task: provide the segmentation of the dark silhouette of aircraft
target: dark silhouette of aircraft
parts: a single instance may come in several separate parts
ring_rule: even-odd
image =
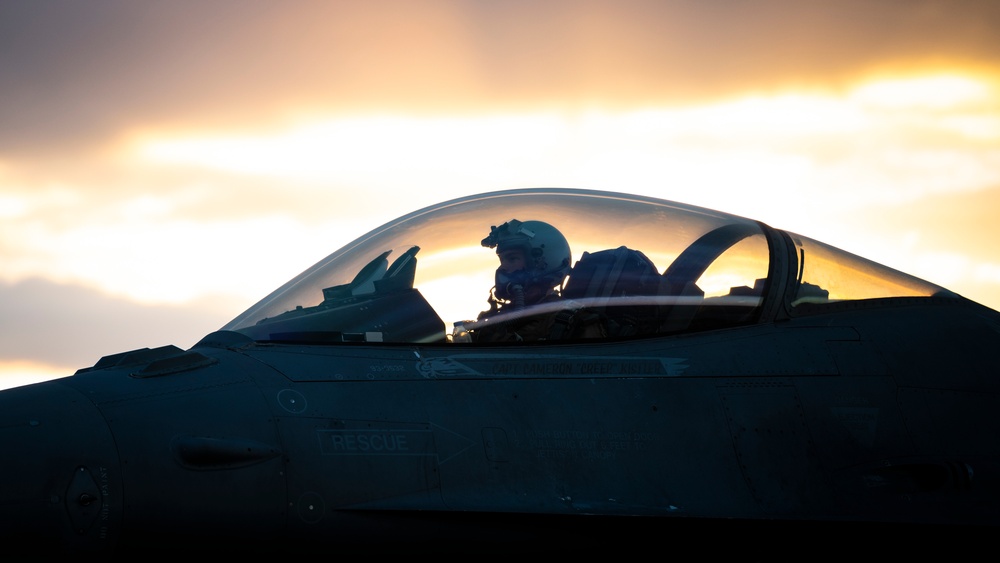
[[[486,193],[427,207],[386,224],[328,256],[186,351],[169,345],[106,356],[73,376],[0,392],[0,528],[4,547],[113,555],[139,549],[192,549],[206,545],[284,552],[469,545],[483,554],[528,540],[557,549],[655,536],[657,541],[682,542],[685,526],[708,524],[714,532],[777,524],[792,536],[812,522],[828,527],[862,523],[881,532],[890,526],[994,529],[1000,520],[1000,313],[936,285],[810,239],[738,216],[641,196],[567,189],[533,189]],[[516,243],[532,266],[553,274],[558,293],[535,303],[526,298],[531,280],[496,268],[506,241]],[[542,238],[537,221],[554,227],[573,251],[570,262],[560,261],[556,238]],[[519,330],[525,322],[545,328],[529,340]],[[507,340],[484,338],[495,327],[506,327]]]

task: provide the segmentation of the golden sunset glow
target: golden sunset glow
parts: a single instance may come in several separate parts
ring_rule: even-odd
[[[864,105],[884,108],[888,110],[914,109],[928,111],[953,109],[968,105],[995,104],[997,96],[993,86],[987,82],[988,78],[954,74],[946,74],[898,79],[889,79],[879,80],[854,88],[850,95],[852,99]]]
[[[0,17],[25,27],[0,54],[0,123],[0,296],[6,311],[0,350],[0,387],[38,377],[66,375],[126,346],[190,345],[314,262],[396,216],[448,199],[500,189],[550,186],[627,192],[719,209],[810,237],[930,281],[994,308],[1000,308],[1000,266],[995,215],[1000,206],[1000,51],[996,10],[987,3],[880,5],[878,27],[865,24],[871,4],[858,1],[823,9],[781,0],[718,9],[695,3],[624,1],[620,3],[550,2],[543,7],[470,2],[287,2],[276,6],[213,1],[196,12],[164,3],[141,8],[113,0],[97,8],[102,26],[75,25],[83,8],[64,1],[53,11],[30,5],[0,5]],[[171,328],[139,340],[153,311]],[[467,287],[468,295],[485,295],[489,288]],[[472,285],[456,271],[453,284]]]
[[[354,186],[343,198],[376,191],[395,201],[410,201],[413,193],[460,195],[476,184],[483,190],[536,185],[581,186],[623,190],[706,205],[797,228],[800,218],[832,211],[844,212],[858,205],[917,200],[928,195],[974,190],[1000,182],[1000,167],[996,166],[998,111],[989,102],[998,98],[997,90],[985,79],[959,75],[930,75],[924,78],[875,80],[850,88],[842,96],[783,92],[767,97],[758,95],[691,106],[476,116],[466,118],[363,116],[328,119],[265,134],[237,137],[217,136],[150,138],[135,144],[135,155],[154,164],[199,167],[226,173],[307,181],[319,192],[331,184]],[[911,93],[894,104],[892,93],[901,89]],[[959,150],[946,145],[958,140],[964,145]],[[826,192],[823,202],[809,194]],[[408,210],[402,206],[392,206],[399,214]],[[847,241],[859,248],[863,240]]]
[[[25,361],[6,361],[0,364],[0,369],[3,375],[2,384],[0,384],[0,389],[3,389],[47,381],[57,378],[72,375],[72,372],[61,371],[57,372],[53,370],[53,366],[44,363],[40,363]]]

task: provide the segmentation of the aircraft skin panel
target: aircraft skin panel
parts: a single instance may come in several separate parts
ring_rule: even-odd
[[[720,389],[722,401],[725,406],[735,452],[748,488],[764,514],[787,516],[802,512],[806,507],[830,505],[831,500],[821,493],[829,489],[814,449],[817,445],[807,427],[803,408],[793,384],[777,380],[765,380],[756,385],[748,385],[744,382]]]
[[[756,511],[732,456],[728,433],[713,438],[699,433],[698,428],[720,427],[725,418],[711,383],[635,379],[625,380],[517,380],[409,382],[380,398],[373,398],[367,385],[357,382],[336,383],[335,393],[311,393],[312,384],[297,387],[311,406],[302,416],[285,416],[279,427],[288,435],[282,440],[301,455],[289,459],[290,487],[319,493],[328,509],[371,507],[405,509],[418,497],[427,509],[585,514],[591,513],[712,515],[730,507],[742,496],[747,516]],[[582,406],[579,416],[568,419],[557,414],[570,401]],[[357,484],[346,491],[341,485],[344,480]],[[587,400],[596,388],[600,401]],[[706,482],[705,472],[718,476]],[[706,410],[706,399],[715,409]],[[371,417],[384,412],[387,418]]]
[[[911,300],[901,300],[897,303],[889,302],[880,307],[871,304],[866,308],[858,308],[847,317],[832,312],[825,317],[843,323],[849,322],[857,331],[861,340],[870,348],[870,356],[883,366],[900,387],[980,391],[1000,396],[1000,350],[995,343],[1000,335],[1000,324],[981,306],[971,302],[949,303],[942,300],[919,304]],[[812,317],[802,317],[804,323]]]
[[[255,344],[218,336],[193,349],[142,353],[140,362],[123,357],[70,378],[17,391],[38,394],[54,386],[80,389],[73,400],[92,413],[86,425],[106,428],[99,443],[115,445],[103,461],[80,454],[70,465],[105,467],[116,487],[100,498],[112,522],[126,512],[130,518],[119,529],[91,527],[82,536],[91,547],[113,544],[115,537],[156,538],[171,530],[191,536],[190,526],[199,521],[216,537],[309,538],[365,528],[371,511],[440,511],[667,516],[850,520],[883,513],[885,518],[927,522],[965,507],[954,519],[991,519],[989,495],[997,495],[998,455],[989,437],[997,428],[987,415],[996,395],[948,388],[898,387],[900,360],[864,338],[879,329],[875,317],[841,327],[814,316],[785,322],[646,341],[607,342],[576,349],[565,345],[532,346],[516,357],[504,347]],[[981,378],[973,369],[973,380],[950,379],[959,389]],[[73,490],[85,490],[90,481],[77,480]]]
[[[81,374],[67,383],[86,391],[87,396],[101,412],[120,452],[120,479],[124,493],[119,501],[129,517],[124,525],[131,539],[195,532],[200,526],[221,538],[240,536],[252,532],[262,537],[276,536],[285,525],[288,511],[283,450],[274,420],[259,384],[277,374],[245,356],[227,350],[201,348],[199,356],[216,360],[201,368],[179,370],[154,377],[136,377],[149,367],[145,364],[118,366]]]
[[[0,410],[6,423],[0,426],[0,439],[4,445],[3,468],[8,475],[45,476],[31,479],[0,479],[0,521],[4,524],[2,535],[20,545],[55,546],[61,549],[85,553],[109,551],[115,546],[122,533],[124,508],[123,481],[117,444],[104,417],[84,395],[64,383],[65,379],[17,388],[0,394]]]
[[[857,332],[849,327],[796,326],[791,323],[780,330],[768,325],[732,329],[683,338],[591,343],[584,346],[568,344],[522,347],[516,355],[509,347],[466,347],[448,346],[339,348],[267,344],[248,347],[244,352],[275,368],[291,381],[383,381],[477,379],[595,378],[709,376],[836,375],[841,373],[827,343],[858,338]],[[764,358],[756,352],[763,348],[772,351]],[[718,346],[725,346],[726,353],[718,354]]]

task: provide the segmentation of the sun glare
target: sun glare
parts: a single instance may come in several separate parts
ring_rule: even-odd
[[[966,76],[952,75],[933,76],[896,79],[878,80],[859,86],[850,93],[849,99],[862,105],[891,109],[913,109],[932,110],[949,109],[964,105],[982,103],[994,98],[995,94],[989,84],[982,80]]]
[[[11,219],[23,215],[27,212],[29,205],[26,198],[14,196],[0,195],[0,219]]]
[[[831,91],[788,91],[765,95],[759,93],[696,105],[509,114],[449,115],[360,115],[319,118],[282,129],[260,131],[252,135],[155,133],[135,137],[129,154],[157,167],[192,167],[279,180],[286,190],[317,190],[316,198],[380,195],[370,206],[381,213],[409,211],[415,194],[439,194],[441,200],[478,191],[516,187],[549,186],[596,188],[643,194],[729,211],[793,230],[806,226],[823,233],[815,218],[873,204],[917,200],[928,195],[987,189],[998,182],[996,159],[1000,131],[996,86],[989,79],[972,74],[950,73],[901,78],[877,77],[838,94]],[[136,201],[138,213],[155,216],[164,211],[151,201]],[[168,235],[183,239],[186,226]]]
[[[419,170],[445,158],[462,168],[485,164],[490,159],[503,158],[514,146],[521,154],[545,152],[556,140],[561,129],[559,119],[546,115],[459,118],[427,118],[396,116],[351,117],[324,121],[269,135],[153,140],[141,146],[139,152],[145,158],[164,163],[191,164],[237,173],[321,180],[344,174],[364,173],[373,170]]]
[[[178,136],[146,135],[135,149],[144,160],[167,165],[191,165],[229,172],[323,182],[345,183],[375,179],[400,185],[421,177],[494,177],[517,185],[521,179],[560,176],[564,180],[592,180],[573,173],[600,161],[602,168],[658,182],[675,178],[663,163],[697,161],[699,154],[723,167],[729,157],[747,162],[776,146],[809,160],[818,157],[802,147],[870,132],[882,132],[900,123],[886,113],[911,112],[906,123],[919,125],[922,132],[956,133],[983,140],[997,139],[999,117],[987,104],[996,94],[988,81],[964,75],[938,75],[912,78],[875,80],[860,85],[843,95],[790,93],[718,101],[699,106],[592,111],[575,114],[555,112],[458,117],[448,116],[356,116],[325,119],[282,130],[247,136],[206,135]],[[933,120],[922,113],[928,109],[937,113]],[[783,166],[781,159],[772,159],[771,165]]]
[[[74,370],[24,360],[26,361],[0,361],[0,390],[51,380],[72,375]]]

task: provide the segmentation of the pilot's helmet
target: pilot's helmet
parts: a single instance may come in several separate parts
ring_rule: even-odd
[[[523,249],[527,268],[516,272],[504,272],[497,268],[495,294],[499,299],[511,299],[510,289],[518,284],[525,288],[536,286],[547,290],[562,283],[570,269],[571,254],[568,242],[559,230],[547,223],[539,221],[520,221],[513,219],[497,227],[492,225],[490,234],[482,242],[483,247],[496,248],[497,254],[512,249]]]

